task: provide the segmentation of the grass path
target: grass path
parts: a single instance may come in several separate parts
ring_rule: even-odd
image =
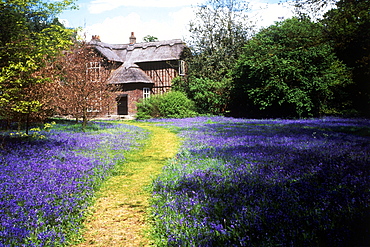
[[[146,214],[149,204],[150,193],[145,190],[145,186],[150,185],[152,179],[160,173],[167,160],[173,157],[178,150],[180,141],[175,134],[164,128],[159,127],[146,123],[128,123],[145,129],[150,131],[150,137],[147,141],[144,147],[136,151],[129,152],[125,155],[126,159],[119,169],[117,173],[104,183],[102,187],[97,194],[97,200],[94,205],[92,215],[87,218],[86,225],[86,232],[84,235],[85,241],[77,246],[79,247],[86,246],[150,246],[150,240],[146,237],[144,233],[150,227],[146,223]]]

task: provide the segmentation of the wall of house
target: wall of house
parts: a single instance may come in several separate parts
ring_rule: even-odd
[[[153,85],[154,84],[140,83],[130,83],[128,84],[121,84],[121,86],[113,93],[115,98],[116,99],[115,104],[110,107],[110,115],[118,115],[118,100],[122,97],[127,97],[127,113],[132,116],[136,114],[137,112],[136,102],[139,102],[142,98],[143,100],[143,88],[148,88],[152,89]]]
[[[176,61],[166,61],[156,62],[138,63],[139,67],[152,79],[154,83],[153,90],[152,89],[153,94],[162,94],[170,90],[172,80],[179,75],[178,68],[179,70],[179,63],[176,59]]]

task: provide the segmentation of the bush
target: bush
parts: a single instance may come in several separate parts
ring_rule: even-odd
[[[181,118],[192,117],[196,115],[194,102],[187,98],[185,94],[177,91],[173,91],[162,95],[155,95],[138,103],[137,106],[138,111],[137,114],[137,119],[162,118]]]
[[[175,89],[186,93],[190,99],[194,100],[197,110],[202,114],[209,114],[222,115],[226,114],[226,110],[228,106],[230,100],[230,96],[231,80],[226,77],[218,81],[207,78],[197,78],[193,76],[192,77],[188,77],[186,81],[179,77],[174,79],[172,82]]]

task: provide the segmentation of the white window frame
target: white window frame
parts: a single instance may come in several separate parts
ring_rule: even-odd
[[[90,62],[88,63],[87,64],[87,74],[93,75],[94,80],[93,78],[91,81],[93,82],[97,82],[101,80],[101,73],[100,75],[101,67],[101,63],[99,62]]]
[[[143,99],[151,98],[150,97],[151,92],[150,88],[144,87],[143,90]]]
[[[186,64],[184,60],[179,60],[179,75],[181,76],[185,76],[186,72]]]

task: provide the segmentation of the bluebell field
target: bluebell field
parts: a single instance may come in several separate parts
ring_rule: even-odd
[[[218,117],[200,117],[198,118],[153,120],[163,126],[173,129],[183,138],[182,150],[164,169],[163,174],[154,182],[153,215],[158,245],[169,246],[370,246],[369,238],[370,210],[370,135],[370,120],[329,118],[306,120],[248,120]]]
[[[80,132],[75,132],[66,126],[58,126],[60,130],[52,130],[48,132],[37,132],[36,138],[20,138],[11,133],[3,133],[0,138],[0,246],[67,246],[73,238],[77,236],[87,208],[91,204],[94,191],[109,174],[113,171],[116,164],[123,161],[123,151],[134,148],[138,145],[138,141],[144,139],[148,133],[141,129],[133,126],[102,123],[95,123],[96,131]],[[108,153],[101,150],[112,150]]]

